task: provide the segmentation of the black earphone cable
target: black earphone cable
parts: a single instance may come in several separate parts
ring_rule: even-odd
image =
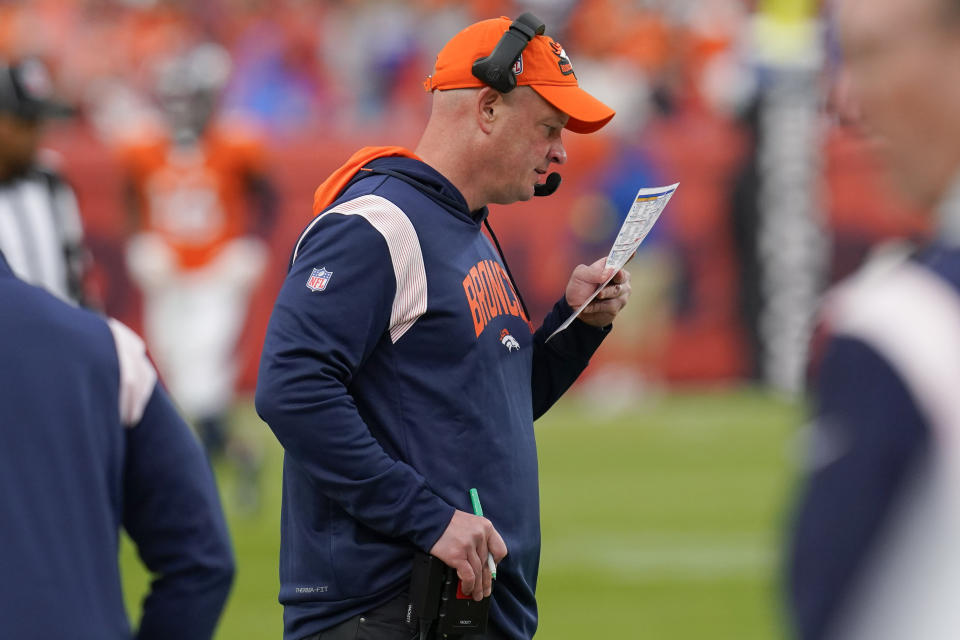
[[[491,237],[507,273],[528,322],[530,322],[530,315],[526,305],[520,292],[519,286],[514,278],[497,237],[493,230],[488,217],[484,217],[484,224]]]

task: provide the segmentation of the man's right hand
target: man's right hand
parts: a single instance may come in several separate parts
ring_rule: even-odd
[[[485,518],[457,510],[441,537],[430,550],[430,554],[440,559],[447,565],[455,569],[461,582],[463,593],[478,601],[490,595],[492,590],[492,579],[487,560],[488,552],[492,554],[497,565],[509,553],[503,540],[490,521]]]

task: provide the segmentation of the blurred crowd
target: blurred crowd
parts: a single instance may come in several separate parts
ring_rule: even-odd
[[[315,2],[291,0],[222,0],[200,3],[171,0],[35,0],[0,3],[0,55],[10,59],[38,56],[50,66],[65,97],[82,106],[104,136],[110,138],[149,118],[160,77],[171,60],[202,43],[217,43],[225,52],[217,67],[207,69],[209,82],[224,81],[222,108],[252,117],[278,138],[301,135],[310,130],[354,131],[421,120],[424,107],[420,82],[432,67],[432,58],[448,34],[476,19],[531,10],[546,22],[552,34],[577,53],[577,63],[592,86],[621,109],[617,132],[639,127],[652,106],[686,93],[685,99],[706,99],[725,107],[735,96],[719,94],[741,89],[721,67],[734,54],[749,11],[741,0],[691,0],[668,2],[633,0],[558,0],[554,1],[350,0]]]
[[[430,104],[422,85],[446,36],[478,18],[532,11],[572,54],[583,87],[617,110],[618,116],[596,137],[566,136],[571,159],[563,171],[564,185],[555,196],[524,205],[525,214],[493,219],[535,316],[544,313],[569,266],[604,255],[638,188],[681,182],[677,195],[632,264],[637,292],[613,349],[604,351],[591,371],[596,387],[631,398],[658,384],[753,379],[793,392],[798,387],[811,310],[821,290],[856,267],[879,238],[924,232],[923,225],[898,214],[906,207],[888,192],[858,140],[828,118],[832,62],[838,55],[819,0],[410,0],[216,0],[199,4],[180,0],[33,0],[0,2],[0,59],[39,59],[48,67],[63,99],[79,108],[80,118],[50,129],[44,144],[61,152],[64,171],[77,190],[94,259],[93,284],[106,311],[141,329],[145,320],[123,248],[137,228],[130,215],[131,149],[208,125],[231,134],[227,149],[243,148],[244,166],[277,194],[267,218],[262,189],[247,205],[263,223],[255,231],[269,246],[265,277],[255,292],[238,354],[240,387],[251,388],[258,342],[294,235],[308,214],[311,193],[322,178],[364,143],[410,144],[420,133]]]

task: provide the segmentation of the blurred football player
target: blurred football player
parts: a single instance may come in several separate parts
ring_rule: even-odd
[[[195,424],[209,454],[214,458],[225,451],[228,439],[227,416],[233,401],[238,367],[237,342],[245,322],[250,296],[268,260],[265,239],[273,223],[276,197],[265,171],[265,150],[248,123],[215,116],[218,97],[230,74],[230,55],[216,44],[203,44],[159,66],[156,96],[169,124],[169,130],[142,135],[121,150],[128,176],[127,196],[134,232],[128,244],[128,268],[143,294],[145,337],[176,402]]]

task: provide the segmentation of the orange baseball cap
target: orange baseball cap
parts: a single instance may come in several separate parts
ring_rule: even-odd
[[[591,133],[597,131],[613,118],[615,111],[579,87],[572,65],[561,45],[548,36],[537,35],[526,45],[513,69],[518,86],[529,86],[549,103],[569,116],[566,128],[577,133]],[[475,61],[489,55],[513,22],[510,18],[503,17],[479,22],[469,26],[453,37],[438,54],[433,74],[423,82],[426,91],[481,87],[485,84],[472,74],[472,66]]]

